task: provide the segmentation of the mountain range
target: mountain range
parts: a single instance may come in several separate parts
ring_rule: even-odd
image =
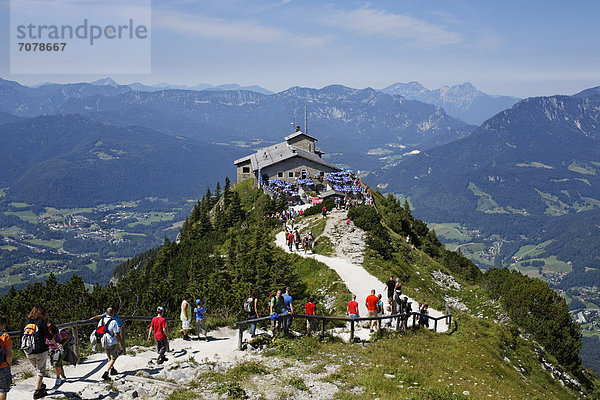
[[[401,162],[380,175],[390,191],[411,193],[424,214],[429,213],[428,217],[440,217],[450,212],[454,215],[459,208],[466,213],[478,208],[481,212],[521,214],[525,215],[562,214],[600,204],[600,96],[597,91],[592,91],[587,95],[540,97],[523,100],[510,109],[502,112],[487,121],[466,138],[423,152]],[[439,195],[442,188],[451,188],[451,198],[443,200]],[[428,189],[434,192],[434,186],[438,196],[424,193]]]
[[[214,175],[224,176],[233,173],[230,160],[233,155],[243,155],[243,150],[230,146],[222,146],[204,143],[190,138],[174,137],[151,129],[139,127],[122,127],[95,121],[81,115],[56,115],[35,117],[0,125],[0,157],[3,163],[0,173],[0,187],[9,187],[8,197],[33,204],[62,207],[77,207],[139,199],[152,196],[167,198],[195,198],[214,182]]]
[[[453,86],[444,86],[434,90],[430,90],[426,88],[418,82],[413,81],[408,83],[396,83],[381,89],[382,92],[396,95],[400,95],[406,98],[440,106],[450,115],[471,124],[479,125],[492,116],[499,112],[511,107],[521,99],[509,96],[496,96],[487,94],[478,90],[470,83],[466,82],[462,84]]]
[[[382,170],[370,178],[386,190],[408,197],[415,208],[416,215],[428,221],[464,223],[491,234],[495,233],[516,243],[538,243],[551,240],[545,249],[548,254],[554,254],[564,261],[572,261],[574,270],[600,267],[600,248],[594,245],[600,238],[600,231],[597,227],[600,203],[600,88],[594,88],[572,96],[537,97],[524,100],[488,120],[467,137],[400,160],[395,166]],[[518,248],[518,244],[512,251],[503,255],[511,257]]]
[[[418,146],[425,148],[448,142],[467,135],[475,128],[447,115],[442,108],[367,88],[361,90],[334,85],[319,89],[294,87],[279,93],[268,95],[245,90],[210,91],[166,90],[149,92],[135,91],[130,87],[117,85],[111,80],[103,80],[94,84],[47,85],[37,88],[29,88],[10,81],[0,81],[0,112],[29,117],[44,114],[81,114],[96,120],[122,126],[141,126],[158,130],[173,136],[185,136],[213,143],[235,142],[239,145],[258,147],[277,142],[297,125],[302,125],[307,106],[309,131],[317,137],[326,153],[341,153],[360,163],[359,167],[364,169],[379,161],[379,156],[368,156],[370,151],[403,154],[404,148]],[[335,162],[341,159],[330,159]]]
[[[426,147],[448,142],[467,135],[474,127],[447,115],[442,108],[369,89],[360,90],[334,85],[319,89],[294,87],[282,92],[270,95],[244,90],[213,91],[167,90],[149,92],[135,91],[130,87],[116,84],[112,79],[105,79],[94,83],[48,84],[35,88],[27,87],[11,81],[0,80],[0,123],[17,123],[2,128],[8,138],[11,130],[25,129],[29,134],[36,132],[35,140],[42,140],[45,134],[60,145],[61,137],[55,133],[56,126],[43,118],[34,118],[43,115],[64,115],[71,119],[78,115],[85,116],[73,125],[74,130],[84,119],[88,125],[95,121],[94,130],[102,126],[127,132],[133,129],[154,133],[148,136],[139,136],[139,146],[145,139],[154,140],[158,133],[170,136],[175,143],[197,146],[204,144],[192,157],[200,168],[212,165],[224,175],[233,175],[234,169],[231,161],[239,156],[270,143],[278,142],[302,122],[306,106],[310,133],[318,137],[320,146],[332,162],[341,162],[354,168],[368,169],[382,163],[378,151],[403,154],[410,145]],[[31,192],[52,187],[54,181],[44,181],[52,169],[47,166],[38,179],[32,172],[22,179],[20,174],[31,168],[36,171],[34,164],[19,164],[26,169],[3,179],[3,185],[11,186],[11,196],[23,195],[32,200]],[[40,200],[57,204],[60,191],[53,189],[53,195],[40,193]],[[57,159],[66,156],[56,145],[54,154],[43,153],[58,166]],[[19,146],[18,141],[8,140],[4,148],[8,154],[15,151],[10,146]],[[31,138],[31,156],[36,157],[36,152],[46,150],[35,146]],[[77,148],[81,155],[94,150],[88,147]],[[55,170],[56,176],[60,173],[72,174],[66,168]],[[164,177],[180,171],[167,168]],[[118,164],[135,152],[126,151]],[[72,204],[74,200],[65,193],[65,203]],[[92,194],[82,196],[88,204]],[[135,194],[121,192],[127,199]],[[73,182],[85,182],[74,178]],[[105,143],[98,135],[97,140]],[[156,158],[166,162],[166,158]],[[204,161],[213,160],[214,164]],[[216,153],[219,157],[211,158]]]

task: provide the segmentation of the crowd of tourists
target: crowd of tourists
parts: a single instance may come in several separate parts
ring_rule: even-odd
[[[293,182],[283,181],[279,179],[271,179],[262,183],[262,187],[267,190],[271,192],[277,196],[281,196],[290,197],[298,195],[298,184]]]
[[[402,296],[402,288],[403,284],[399,277],[395,279],[391,275],[384,289],[387,293],[387,303],[382,300],[382,294],[375,295],[376,290],[372,289],[370,295],[366,297],[365,304],[368,315],[366,316],[371,318],[376,317],[390,316],[396,314],[404,314],[400,319],[400,329],[406,329],[408,318],[413,311],[412,306],[412,302],[409,302],[407,296]],[[415,312],[419,314],[418,323],[419,326],[429,327],[428,304],[417,303],[417,308]],[[356,318],[360,317],[358,313],[358,305],[355,300],[354,294],[352,299],[348,304],[348,316],[352,318]],[[393,322],[391,317],[383,320],[383,326],[391,328]],[[376,320],[370,320],[370,332],[374,331],[378,325]]]
[[[36,377],[33,398],[38,399],[48,395],[47,387],[43,380],[46,375],[48,360],[56,376],[53,389],[57,389],[68,380],[63,367],[64,361],[76,366],[79,362],[79,358],[73,348],[75,344],[75,337],[66,330],[58,328],[55,324],[49,321],[47,312],[43,306],[35,305],[27,316],[20,332],[21,343],[20,348],[33,368]],[[90,337],[90,341],[93,346],[100,344],[107,357],[107,362],[100,379],[110,381],[111,377],[118,374],[114,364],[118,358],[126,352],[124,337],[124,323],[111,305],[104,313],[91,317],[90,321],[99,320]],[[183,340],[191,340],[190,327],[193,315],[195,324],[195,336],[200,340],[209,341],[205,321],[206,305],[198,298],[194,308],[190,302],[192,295],[186,294],[181,304],[180,318],[182,323]],[[13,361],[13,344],[9,335],[5,332],[7,321],[4,316],[0,316],[0,400],[5,400],[12,384],[11,366]],[[169,348],[169,339],[164,307],[160,306],[156,309],[157,315],[152,319],[148,333],[148,341],[155,340],[157,348],[156,363],[161,364],[168,360],[165,355]]]
[[[298,229],[294,229],[286,231],[286,243],[290,252],[297,251],[303,250],[305,254],[309,251],[313,252],[314,236],[310,230],[306,235],[300,235]]]
[[[59,328],[49,320],[44,306],[36,305],[28,315],[21,330],[21,349],[34,369],[36,377],[33,399],[38,399],[48,395],[46,384],[43,381],[49,359],[56,377],[54,388],[58,388],[68,379],[63,368],[63,361],[75,365],[80,361],[73,348],[76,339],[67,331]],[[126,350],[123,334],[125,324],[115,312],[114,307],[108,307],[104,313],[91,317],[90,320],[98,320],[98,324],[90,336],[92,345],[101,344],[108,361],[100,378],[104,381],[110,381],[111,377],[118,374],[115,364],[119,356],[125,354]],[[406,329],[408,318],[412,311],[412,304],[406,296],[402,296],[402,284],[401,279],[390,276],[384,289],[387,293],[387,304],[382,299],[382,294],[377,295],[374,288],[365,300],[368,317],[384,317],[389,314],[389,319],[383,319],[382,326],[392,328],[392,314],[402,314],[400,329]],[[269,296],[268,304],[272,333],[285,332],[290,330],[292,322],[291,316],[302,311],[295,309],[291,287],[287,286],[284,290],[278,290]],[[191,294],[184,294],[180,309],[181,328],[184,341],[192,340],[191,333],[193,320],[195,337],[199,340],[209,341],[205,324],[206,304],[198,298],[193,306]],[[11,365],[13,361],[12,342],[10,336],[4,332],[7,322],[5,317],[0,316],[0,352],[0,400],[5,400],[12,384]],[[148,341],[155,340],[157,354],[156,363],[161,364],[168,360],[166,354],[169,349],[169,338],[164,306],[158,306],[148,331]],[[242,306],[249,320],[260,318],[260,291],[256,288]],[[355,294],[347,304],[347,317],[352,318],[360,318],[359,307]],[[428,327],[428,305],[419,303],[416,311],[419,316],[418,325]],[[310,295],[303,308],[304,315],[316,315],[315,297]],[[306,334],[314,332],[316,320],[308,318],[306,322]],[[379,326],[376,320],[370,320],[369,325],[370,333]],[[250,335],[255,338],[257,325],[255,321],[250,328]],[[296,244],[296,230],[291,244]]]
[[[282,223],[284,230],[293,229],[295,222],[295,218],[303,215],[303,209],[297,210],[293,208],[289,208],[283,211],[271,214],[266,214],[263,219],[265,220],[270,219],[274,219],[278,220]]]
[[[372,204],[373,200],[369,188],[361,183],[360,178],[350,170],[343,170],[343,171],[332,173],[327,173],[313,177],[322,185],[325,181],[330,188],[346,197],[345,202],[350,201],[350,197],[355,200],[354,205],[358,204],[358,199],[365,204]],[[261,181],[261,187],[277,196],[281,196],[292,197],[301,194],[301,188],[306,191],[314,191],[316,187],[315,182],[309,174],[302,177],[298,177],[293,181],[289,181],[278,179],[270,179],[266,181]]]
[[[280,332],[286,333],[290,330],[292,322],[292,318],[287,318],[295,313],[294,302],[291,291],[291,287],[287,286],[284,290],[278,290],[274,293],[270,295],[268,300],[270,321],[273,334]],[[259,319],[261,315],[259,311],[260,291],[256,288],[243,305],[243,309],[247,312],[247,316],[249,320]],[[316,315],[316,306],[314,300],[314,296],[310,296],[304,307],[304,311],[305,315]],[[308,335],[314,330],[314,320],[307,318],[306,325],[306,331]],[[253,339],[256,335],[257,322],[251,323],[249,333]]]
[[[398,328],[406,331],[409,318],[413,313],[412,302],[408,301],[408,297],[402,295],[402,283],[399,278],[394,279],[391,275],[384,289],[387,293],[387,302],[383,301],[382,294],[376,295],[376,290],[372,289],[370,294],[365,298],[365,306],[367,310],[366,317],[371,318],[390,316],[387,318],[383,318],[381,326],[391,329],[393,324],[392,315],[401,314]],[[268,302],[269,306],[270,326],[273,335],[280,332],[287,333],[291,326],[293,313],[300,314],[294,310],[294,302],[289,285],[283,290],[278,290],[269,296]],[[243,305],[243,309],[247,314],[248,320],[254,320],[260,318],[260,291],[256,288]],[[418,317],[418,327],[429,327],[429,317],[428,304],[418,303],[416,310]],[[351,299],[347,304],[347,318],[360,318],[359,306],[354,293]],[[315,297],[311,295],[304,306],[304,315],[316,315]],[[306,318],[306,333],[310,334],[315,328],[315,319]],[[368,326],[372,334],[379,326],[377,319],[371,319]],[[257,322],[251,322],[249,332],[253,339],[256,335]]]

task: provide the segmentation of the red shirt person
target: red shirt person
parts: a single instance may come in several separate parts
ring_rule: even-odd
[[[165,356],[166,351],[168,347],[167,323],[164,317],[164,313],[165,311],[163,307],[159,306],[157,309],[157,316],[152,319],[148,335],[148,340],[151,341],[151,334],[154,333],[154,337],[157,343],[157,351],[158,355],[157,359],[157,363],[162,364],[163,362],[168,360]]]
[[[352,318],[356,318],[360,317],[358,309],[358,303],[354,300],[356,300],[356,295],[352,295],[352,300],[347,303],[347,312],[349,317]]]
[[[308,315],[315,315],[316,310],[316,306],[314,303],[314,296],[311,295],[308,302],[306,303],[305,308],[305,314]],[[315,320],[313,319],[307,319],[306,323],[307,333],[309,335],[314,328]]]
[[[377,317],[377,306],[379,302],[379,298],[375,295],[375,289],[371,289],[371,293],[368,297],[367,295],[365,306],[366,305],[368,313],[368,317]],[[373,329],[376,324],[376,320],[371,320],[370,325],[370,331],[373,332]]]

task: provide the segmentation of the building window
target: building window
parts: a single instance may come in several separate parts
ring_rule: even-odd
[[[300,172],[299,171],[295,171],[295,177],[300,177]]]
[[[280,178],[284,177],[283,176],[283,172],[278,172],[278,175],[276,175]]]
[[[289,178],[293,178],[294,176],[294,172],[288,172],[288,176]]]
[[[243,173],[245,174],[250,173],[250,167],[243,167],[242,170]]]

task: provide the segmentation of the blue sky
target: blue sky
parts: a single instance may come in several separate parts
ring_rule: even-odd
[[[153,0],[152,5],[152,73],[148,75],[112,75],[120,84],[138,81],[149,84],[165,81],[175,84],[225,83],[256,84],[278,92],[292,86],[322,87],[331,84],[341,84],[358,88],[381,88],[396,82],[419,81],[430,89],[469,81],[485,92],[523,97],[556,94],[572,94],[586,88],[600,85],[600,25],[596,20],[600,12],[600,1],[569,1],[401,0],[391,1],[235,0],[227,1]],[[10,74],[8,57],[9,35],[9,1],[0,0],[0,52],[0,76],[23,83],[92,81],[103,75],[34,75]]]

